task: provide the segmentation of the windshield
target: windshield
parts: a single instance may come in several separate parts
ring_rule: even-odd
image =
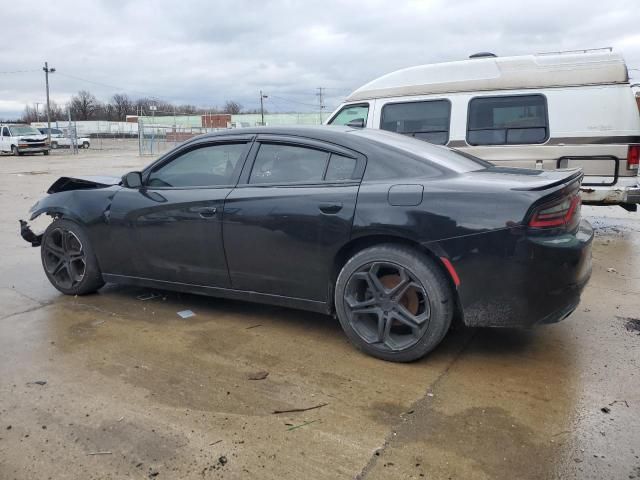
[[[466,153],[461,152],[447,147],[431,144],[424,141],[403,135],[380,130],[362,129],[351,133],[370,138],[419,157],[458,173],[463,173],[473,171],[482,170],[492,166],[492,164]]]
[[[36,128],[29,126],[11,126],[10,129],[12,136],[27,135],[40,135],[40,133]]]

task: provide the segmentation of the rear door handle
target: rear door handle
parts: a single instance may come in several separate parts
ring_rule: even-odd
[[[326,214],[335,214],[339,212],[343,207],[343,203],[321,203],[319,206],[320,211]]]
[[[203,207],[199,208],[193,208],[192,211],[199,214],[200,217],[205,218],[210,218],[215,216],[217,211],[217,207]]]

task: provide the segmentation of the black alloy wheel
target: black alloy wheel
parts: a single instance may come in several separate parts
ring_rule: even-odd
[[[439,266],[434,258],[409,246],[392,244],[381,244],[358,252],[351,257],[342,268],[336,280],[334,302],[337,316],[345,333],[354,346],[368,354],[389,361],[408,362],[418,360],[434,349],[443,339],[450,327],[455,303],[454,291],[443,267]]]
[[[392,351],[404,350],[414,345],[420,340],[429,324],[430,314],[429,298],[424,288],[414,274],[403,266],[386,262],[375,262],[361,266],[352,276],[347,283],[345,299],[347,315],[354,330],[368,344],[377,344],[380,349]]]
[[[47,272],[61,288],[71,289],[81,283],[85,275],[87,266],[86,259],[86,255],[81,241],[73,232],[62,228],[54,228],[47,236],[43,245],[43,260],[44,266]]]
[[[42,263],[46,274],[52,285],[64,294],[73,295],[82,295],[94,292],[103,286],[104,282],[97,260],[84,229],[78,224],[69,220],[58,218],[46,229],[42,237],[41,252]]]

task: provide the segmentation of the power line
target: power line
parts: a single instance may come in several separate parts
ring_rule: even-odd
[[[151,98],[152,99],[159,99],[168,100],[168,97],[150,94],[150,92],[144,92],[132,90],[122,87],[95,81],[63,73],[58,72],[57,71],[58,75],[81,81],[108,88],[115,89],[120,91],[133,93],[143,95]]]
[[[28,73],[39,72],[39,70],[18,70],[14,71],[0,71],[0,74],[11,74],[24,73]]]
[[[303,105],[310,107],[317,108],[318,105],[316,104],[307,103],[289,99],[281,97],[274,95],[271,94],[270,97],[278,99],[286,102],[293,103]]]

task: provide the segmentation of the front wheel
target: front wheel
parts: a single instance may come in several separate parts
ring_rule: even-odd
[[[387,244],[366,249],[353,256],[342,269],[337,279],[335,291],[335,303],[337,315],[343,329],[351,342],[359,349],[375,357],[389,361],[408,362],[419,359],[435,348],[445,336],[451,324],[454,300],[451,288],[442,270],[427,255],[405,246]]]
[[[11,147],[12,155],[17,156],[22,155],[22,152],[19,151],[18,147],[14,145],[14,146]]]
[[[81,226],[71,221],[64,219],[56,219],[45,231],[42,238],[41,251],[41,258],[45,273],[53,286],[64,294],[71,295],[83,295],[94,292],[103,286],[104,282],[94,253],[87,235]]]
[[[84,149],[88,149],[90,146],[89,142],[83,142],[82,144],[82,148]]]

